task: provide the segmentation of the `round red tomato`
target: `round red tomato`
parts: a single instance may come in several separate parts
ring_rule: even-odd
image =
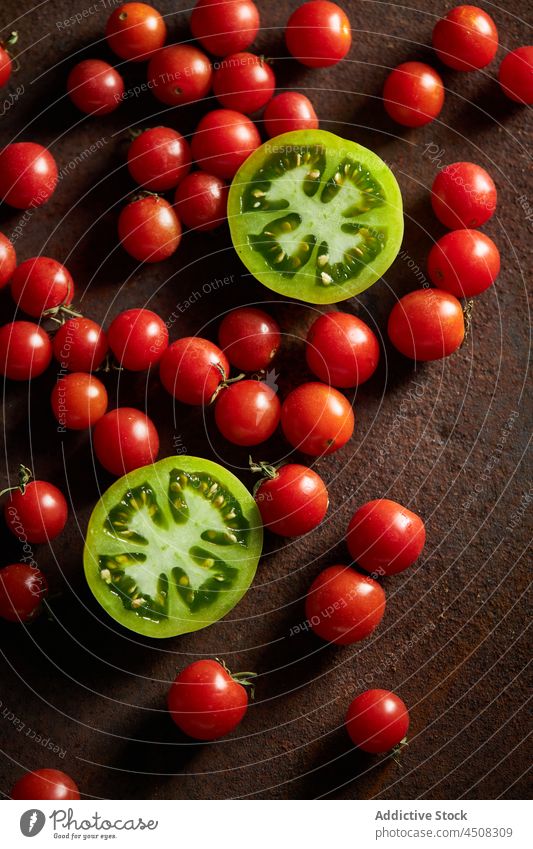
[[[533,104],[533,46],[523,46],[507,54],[500,65],[499,72],[499,82],[505,95],[514,101],[523,104]]]
[[[414,563],[422,552],[426,537],[424,522],[419,516],[395,501],[387,499],[377,499],[366,503],[356,510],[349,524],[347,534],[347,543],[350,554],[360,567],[371,573],[382,575],[391,575],[403,571]]]
[[[15,249],[12,243],[4,234],[0,233],[0,289],[9,282],[16,267],[17,261]]]
[[[138,2],[124,3],[113,11],[107,21],[105,35],[110,48],[117,55],[123,59],[136,62],[147,60],[153,53],[164,45],[167,33],[166,24],[158,11],[148,4]]]
[[[346,718],[346,727],[353,744],[363,751],[374,754],[388,752],[405,740],[409,726],[409,714],[405,704],[395,693],[377,688],[362,693],[353,700],[349,707]]]
[[[14,272],[11,281],[11,294],[18,307],[32,317],[39,317],[48,311],[55,311],[63,305],[69,305],[72,301],[74,294],[74,283],[70,274],[64,265],[51,258],[40,256],[25,261],[19,265]]]
[[[376,370],[380,354],[378,339],[365,322],[350,314],[333,311],[325,314],[316,319],[307,334],[306,353],[307,364],[311,371],[322,381],[341,388],[355,387],[369,379]]]
[[[450,293],[437,289],[420,289],[406,295],[396,304],[390,314],[388,322],[388,335],[393,345],[404,355],[419,361],[427,361],[436,360],[448,356],[458,349],[463,342],[465,331],[463,310],[459,301]]]
[[[218,109],[206,114],[199,123],[191,143],[193,157],[199,165],[207,171],[223,179],[232,179],[240,166],[249,155],[262,143],[256,125],[246,116],[242,113],[227,109]]]
[[[80,795],[77,785],[68,775],[61,771],[53,769],[41,769],[24,774],[16,783],[11,792],[11,799],[16,800],[53,800],[57,801],[78,800]]]
[[[352,407],[345,397],[335,389],[322,383],[313,382],[302,385],[291,391],[283,403],[281,413],[281,423],[285,437],[292,446],[307,454],[318,456],[331,453],[341,448],[352,436],[354,425],[354,415]]]
[[[62,368],[72,372],[88,372],[96,370],[100,367],[106,356],[108,348],[106,335],[101,326],[88,318],[76,317],[69,320],[60,326],[53,339],[53,352],[56,359],[60,363]]]
[[[48,587],[45,577],[37,567],[21,563],[16,563],[3,567],[0,571],[0,617],[11,622],[19,621],[28,622],[34,619],[40,612],[43,599],[46,595]]]
[[[385,593],[381,586],[371,578],[360,574],[350,567],[342,565],[334,565],[323,570],[313,582],[306,597],[305,612],[308,623],[316,634],[326,641],[339,645],[345,645],[360,641],[370,635],[382,620],[385,608]]]
[[[0,87],[6,86],[11,76],[13,68],[12,61],[8,48],[14,46],[18,40],[18,32],[11,32],[10,37],[0,44]]]
[[[162,319],[155,313],[147,309],[131,309],[120,313],[113,321],[108,330],[108,338],[109,346],[120,366],[130,371],[142,371],[157,363],[161,358],[168,346],[168,330]]]
[[[81,62],[72,69],[68,77],[67,84],[68,94],[73,103],[78,109],[86,114],[95,115],[103,115],[113,112],[120,105],[124,92],[124,82],[120,74],[109,63],[95,59],[89,59]]]
[[[23,209],[40,206],[49,200],[55,190],[58,180],[58,169],[54,158],[48,150],[39,144],[28,142],[11,143],[0,151],[0,197],[3,201],[16,208]]]
[[[128,154],[128,168],[131,175],[137,183],[152,191],[166,191],[175,187],[189,171],[191,166],[191,156],[189,144],[179,132],[167,127],[155,127],[144,131],[131,143]]]
[[[264,311],[253,307],[241,307],[228,312],[224,317],[220,325],[218,333],[219,343],[232,365],[245,372],[263,371],[267,369],[280,348],[281,340],[281,331],[276,321]]]
[[[160,361],[160,379],[165,389],[178,400],[185,404],[198,405],[209,404],[220,384],[228,378],[230,369],[229,363],[224,353],[209,340],[198,337],[184,337],[174,342],[168,347]]]
[[[224,223],[227,218],[227,207],[228,187],[226,183],[218,177],[203,171],[195,171],[183,179],[177,188],[175,196],[175,207],[181,221],[189,228],[202,232],[210,231]]]
[[[210,61],[206,55],[195,47],[185,44],[169,45],[156,53],[151,59],[148,68],[148,85],[156,98],[167,105],[176,106],[199,100],[206,96],[211,87],[212,77],[212,69]]]
[[[338,63],[349,51],[352,40],[350,22],[344,11],[337,5],[327,0],[312,0],[298,7],[291,15],[287,24],[285,35],[288,51],[301,63],[310,67],[327,67]]]
[[[24,381],[38,376],[44,372],[52,360],[52,345],[48,334],[36,324],[24,321],[17,321],[0,327],[0,372],[7,378]]]
[[[73,372],[64,377],[60,377],[52,391],[51,398],[52,409],[55,417],[62,428],[74,430],[82,430],[93,426],[106,413],[108,402],[107,392],[102,382],[91,374]]]
[[[276,83],[275,77],[271,67],[264,58],[245,52],[230,55],[223,59],[218,65],[213,78],[213,90],[215,95],[222,107],[239,111],[248,114],[253,113],[262,108],[272,98]]]
[[[482,232],[476,230],[462,229],[447,233],[433,245],[428,258],[428,273],[434,285],[460,298],[468,298],[479,294],[488,288],[496,279],[500,270],[500,255],[498,249],[492,240]]]
[[[257,466],[252,465],[252,470],[261,472],[265,476],[254,489],[254,497],[258,506],[264,525],[275,533],[285,537],[294,537],[307,533],[319,525],[326,515],[329,503],[328,491],[321,477],[310,468],[297,464],[287,464],[280,467],[273,467],[262,463]]]
[[[24,492],[18,488],[10,492],[4,507],[4,514],[7,526],[15,536],[25,542],[34,543],[44,543],[53,539],[61,533],[66,523],[68,516],[67,502],[59,489],[46,481],[35,480],[25,485]]]
[[[242,446],[251,446],[259,444],[270,438],[279,424],[281,405],[274,389],[265,383],[257,380],[242,380],[224,387],[218,397],[215,408],[215,420],[218,428],[224,437],[234,444]]]
[[[191,29],[194,36],[208,52],[218,56],[223,56],[246,49],[254,40],[259,27],[260,19],[257,7],[251,0],[198,0],[192,12],[190,23]]]
[[[159,437],[156,429],[150,418],[135,408],[121,407],[107,413],[97,422],[93,432],[93,443],[96,456],[103,467],[113,475],[120,476],[146,465],[154,463],[159,451]]]
[[[389,75],[386,80],[383,93],[384,104],[387,112],[392,119],[402,125],[409,127],[420,127],[430,122],[440,114],[444,101],[444,88],[442,80],[438,73],[428,65],[420,62],[406,62],[396,67]]]
[[[434,27],[432,39],[434,48],[440,60],[446,65],[456,70],[463,71],[470,71],[484,67],[491,62],[495,55],[498,47],[498,34],[496,26],[492,18],[478,6],[461,5],[451,9],[444,18],[440,19]]]
[[[457,162],[444,167],[438,174],[433,182],[431,200],[433,209],[438,219],[449,229],[476,228],[480,226],[490,218],[496,210],[497,196],[496,188],[489,174],[478,165],[466,162]]]
[[[284,92],[277,95],[268,103],[263,116],[263,124],[267,135],[271,138],[286,132],[309,129],[318,129],[319,121],[312,103],[305,95],[297,92]]]
[[[176,250],[181,240],[182,231],[180,222],[172,206],[162,197],[151,195],[130,202],[120,212],[118,223],[118,230],[119,238],[125,250],[133,257],[140,262],[152,263],[164,260],[171,256]]]

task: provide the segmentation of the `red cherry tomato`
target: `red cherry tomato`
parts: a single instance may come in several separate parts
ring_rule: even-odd
[[[191,166],[191,156],[189,144],[180,133],[167,127],[156,127],[145,130],[131,144],[128,154],[128,168],[131,175],[137,183],[152,191],[166,191],[175,187],[189,171]]]
[[[159,361],[168,346],[168,330],[162,319],[155,313],[147,309],[132,309],[120,313],[113,321],[108,330],[108,343],[120,366],[131,371],[144,371]]]
[[[171,256],[176,250],[181,240],[182,228],[179,220],[172,206],[164,199],[158,196],[148,196],[131,201],[120,212],[118,223],[118,230],[119,238],[124,248],[132,257],[141,262],[152,263],[164,260]]]
[[[295,448],[307,454],[318,456],[331,453],[341,448],[352,436],[354,425],[354,415],[351,405],[343,395],[335,389],[319,382],[311,382],[302,385],[290,392],[282,405],[281,418],[282,429],[288,442]]]
[[[385,608],[385,594],[380,584],[371,578],[360,574],[353,569],[343,565],[334,565],[321,572],[311,585],[306,598],[305,609],[306,617],[314,632],[323,639],[338,645],[345,645],[360,641],[370,635],[382,620]]]
[[[15,249],[12,243],[4,234],[0,233],[0,288],[6,285],[10,280],[16,267],[17,261]]]
[[[264,311],[253,307],[241,307],[227,313],[221,322],[218,333],[219,343],[232,365],[243,371],[251,372],[266,370],[279,350],[281,342],[281,331],[276,321]]]
[[[75,317],[64,323],[55,334],[53,341],[53,352],[56,359],[61,365],[63,369],[73,372],[90,372],[98,369],[106,357],[108,347],[106,335],[101,326],[88,318],[80,317]]]
[[[461,5],[451,9],[444,18],[440,19],[434,27],[432,39],[434,48],[440,60],[446,65],[456,70],[463,71],[470,71],[482,68],[489,64],[495,56],[498,46],[498,31],[492,18],[478,6]]]
[[[258,506],[264,525],[277,534],[287,537],[295,537],[309,532],[321,523],[327,512],[329,501],[328,491],[321,477],[310,468],[297,464],[287,464],[277,468],[260,464],[261,471],[267,475],[254,490],[254,497]]]
[[[58,170],[54,157],[47,149],[38,144],[30,142],[21,142],[8,145],[0,151],[0,198],[13,207],[21,209],[27,209],[31,207],[37,207],[47,202],[55,190],[58,179]]]
[[[481,231],[465,229],[455,230],[446,234],[434,244],[428,257],[428,272],[431,280],[435,286],[453,294],[458,298],[471,297],[479,294],[492,285],[500,272],[500,255],[498,249],[492,240]]]
[[[103,115],[113,112],[120,105],[124,92],[124,82],[120,74],[109,63],[96,59],[89,59],[81,62],[72,69],[68,77],[67,84],[68,94],[74,105],[85,114],[94,115]]]
[[[239,111],[248,114],[253,113],[262,108],[272,98],[276,83],[274,74],[270,66],[263,57],[259,57],[247,52],[242,52],[229,55],[220,62],[213,78],[213,90],[215,95],[222,107]]]
[[[267,440],[274,432],[279,424],[281,405],[274,389],[265,383],[255,380],[241,380],[224,388],[218,397],[215,408],[215,420],[218,428],[224,437],[234,444],[242,446],[251,446],[259,444]]]
[[[377,338],[370,328],[360,319],[347,313],[337,312],[329,312],[317,318],[307,333],[306,356],[308,367],[321,381],[342,388],[355,387],[369,379],[376,370],[379,360],[380,352]]]
[[[176,725],[187,735],[197,740],[215,740],[228,734],[242,721],[248,706],[248,695],[245,687],[254,675],[250,673],[231,674],[220,662],[213,660],[200,660],[191,664],[179,673],[168,692],[168,709]]]
[[[27,260],[19,265],[13,274],[11,281],[11,294],[18,307],[32,317],[41,317],[45,312],[71,303],[74,295],[74,284],[71,276],[67,269],[62,264],[51,258],[40,256]]]
[[[206,232],[216,228],[225,222],[227,218],[227,207],[228,187],[226,183],[218,177],[203,171],[195,171],[184,178],[177,188],[175,196],[175,205],[179,218],[187,227],[202,232]]]
[[[109,46],[114,53],[123,59],[136,62],[145,61],[157,50],[163,47],[166,40],[167,30],[164,20],[157,10],[147,4],[138,2],[124,3],[113,11],[107,21],[105,34]]]
[[[185,44],[169,45],[156,53],[151,59],[148,68],[148,84],[155,97],[162,102],[171,106],[175,106],[199,100],[206,96],[211,87],[212,79],[212,69],[210,61],[206,55],[195,47]]]
[[[533,104],[533,46],[523,46],[507,54],[500,65],[499,72],[499,83],[505,95],[514,101],[523,104]]]
[[[444,101],[444,88],[442,80],[438,73],[428,65],[420,62],[406,62],[396,67],[389,75],[386,80],[383,93],[384,105],[387,112],[392,119],[402,125],[409,127],[420,127],[430,122],[440,114]]]
[[[363,751],[374,754],[388,752],[405,740],[409,726],[409,715],[406,705],[397,695],[390,691],[379,689],[372,689],[362,693],[353,700],[349,707],[346,718],[346,728],[353,743]]]
[[[74,430],[82,430],[93,426],[106,413],[108,402],[107,392],[102,382],[91,374],[74,372],[59,378],[52,391],[51,398],[52,409],[57,422],[64,428]]]
[[[0,87],[6,86],[12,74],[12,60],[9,52],[7,48],[10,46],[15,44],[18,39],[18,34],[14,31],[7,40],[0,44]]]
[[[254,41],[259,27],[260,19],[258,9],[251,0],[198,0],[192,12],[190,23],[191,29],[194,36],[208,52],[218,56],[223,56],[246,49]]]
[[[312,0],[298,7],[291,15],[287,24],[285,35],[288,51],[301,63],[310,67],[327,67],[338,63],[349,51],[352,40],[350,22],[344,11],[337,5],[326,0]]]
[[[28,622],[34,619],[39,613],[48,588],[45,576],[37,567],[21,563],[17,563],[3,567],[0,571],[0,617],[11,622],[19,621]]]
[[[160,379],[165,389],[178,400],[185,404],[202,405],[210,403],[215,392],[223,381],[227,379],[230,369],[226,356],[218,347],[208,340],[198,337],[184,337],[171,344],[164,353],[160,363]]]
[[[191,147],[193,156],[200,167],[223,179],[232,179],[239,167],[250,154],[262,143],[257,129],[254,123],[242,113],[227,109],[220,109],[207,113],[201,120],[192,139]]]
[[[349,524],[347,534],[347,544],[351,556],[364,571],[381,575],[391,575],[403,571],[415,562],[423,549],[426,536],[424,522],[418,515],[394,501],[387,499],[377,499],[366,503],[356,510]]]
[[[95,454],[102,466],[113,475],[121,476],[137,468],[154,463],[159,451],[159,439],[157,431],[152,421],[140,411],[134,408],[122,407],[107,413],[97,422],[93,432],[93,441]]]
[[[0,327],[0,372],[9,379],[24,381],[38,376],[44,372],[52,360],[52,346],[48,334],[36,324],[24,321],[17,321]]]
[[[19,489],[10,492],[4,507],[4,514],[7,526],[14,535],[25,542],[34,543],[44,543],[53,539],[61,533],[66,523],[68,515],[68,509],[66,500],[60,490],[52,484],[45,481],[36,480],[27,484],[23,492]]]
[[[462,344],[465,331],[463,310],[460,303],[455,296],[439,289],[420,289],[406,295],[396,304],[390,314],[388,322],[388,335],[393,345],[404,355],[419,361],[437,360],[450,355]]]
[[[449,229],[476,228],[480,226],[490,218],[496,210],[497,196],[496,188],[489,174],[478,165],[466,162],[457,162],[444,167],[437,175],[433,183],[431,199],[433,210],[438,219]]]
[[[311,102],[305,95],[295,92],[284,92],[274,97],[268,104],[263,115],[263,124],[267,135],[271,138],[286,132],[309,129],[317,129],[319,125],[318,118]]]
[[[77,785],[68,775],[61,771],[53,769],[41,769],[24,774],[16,783],[11,792],[11,799],[16,800],[54,800],[58,801],[79,800],[80,794]]]

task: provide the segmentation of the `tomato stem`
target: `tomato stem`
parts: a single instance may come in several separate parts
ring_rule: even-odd
[[[264,481],[269,480],[273,480],[277,478],[279,469],[284,465],[283,462],[275,464],[270,464],[264,461],[255,462],[250,454],[249,459],[250,472],[260,474],[263,476],[254,484],[253,491],[254,496]]]
[[[467,300],[463,308],[465,327],[464,339],[462,345],[466,340],[470,330],[473,318],[474,305],[474,301],[471,297],[471,299]]]
[[[216,660],[233,680],[245,687],[248,687],[250,692],[250,699],[253,700],[255,696],[255,685],[253,681],[257,676],[257,673],[248,671],[244,672],[232,673],[223,659],[216,658]]]
[[[209,402],[209,404],[213,404],[216,399],[221,391],[226,388],[233,383],[237,382],[241,380],[245,377],[245,373],[241,373],[233,378],[227,377],[224,369],[222,365],[217,361],[216,366],[223,378],[220,384],[218,385]]]
[[[396,746],[394,746],[390,753],[392,758],[399,768],[403,770],[403,765],[401,761],[401,754],[404,748],[408,746],[408,738],[404,737]]]
[[[18,39],[18,32],[16,31],[12,31],[14,32],[11,32],[8,38],[3,42],[2,41],[2,46],[6,48],[14,46],[17,43]]]
[[[19,481],[18,485],[6,488],[0,491],[0,497],[12,491],[19,490],[23,494],[25,493],[26,487],[33,477],[32,470],[20,463],[18,471],[18,477]]]

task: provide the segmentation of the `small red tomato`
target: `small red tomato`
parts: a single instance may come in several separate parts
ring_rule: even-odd
[[[157,431],[152,421],[140,411],[134,408],[122,407],[107,413],[97,422],[93,432],[93,443],[96,456],[103,467],[113,475],[121,476],[138,468],[155,462],[159,451],[159,439]]]
[[[395,501],[387,499],[377,499],[366,503],[356,510],[349,524],[347,534],[347,544],[351,556],[364,571],[381,575],[391,575],[403,571],[414,563],[422,552],[426,537],[424,522],[419,516]]]
[[[44,575],[37,567],[21,563],[17,563],[3,567],[0,571],[0,617],[11,622],[19,621],[28,622],[34,619],[40,612],[43,599],[48,591],[47,583]]]
[[[287,464],[277,468],[262,463],[256,467],[252,465],[252,470],[261,472],[266,475],[254,489],[254,497],[259,509],[264,525],[275,533],[285,537],[294,537],[307,533],[319,525],[326,515],[329,503],[328,491],[321,477],[310,468],[297,464]]]
[[[228,312],[224,317],[220,325],[218,333],[219,343],[232,365],[243,371],[250,372],[266,370],[279,350],[281,342],[281,331],[276,321],[264,311],[253,307],[241,307]]]
[[[463,310],[460,303],[455,296],[439,289],[420,289],[406,295],[396,304],[390,314],[388,322],[388,335],[393,345],[404,355],[419,361],[427,361],[436,360],[448,356],[458,349],[463,342],[465,331]]]
[[[350,314],[333,311],[325,314],[316,319],[307,334],[306,353],[307,364],[311,371],[322,381],[341,388],[355,387],[369,379],[376,370],[380,354],[378,339],[365,322]]]
[[[15,249],[12,243],[4,234],[0,233],[0,288],[4,287],[10,280],[16,267],[17,261]]]
[[[496,279],[500,270],[500,255],[497,247],[489,237],[477,230],[463,229],[452,231],[446,234],[434,244],[428,257],[428,273],[434,285],[460,298],[468,298],[479,294],[488,288]]]
[[[4,514],[7,526],[13,534],[23,541],[31,543],[44,543],[53,539],[61,533],[66,523],[68,516],[67,502],[59,489],[46,481],[35,480],[25,485],[24,491],[17,489],[10,492],[4,507]]]
[[[215,420],[218,428],[224,437],[234,444],[242,446],[251,446],[259,444],[270,438],[279,424],[281,405],[274,389],[265,383],[257,380],[241,380],[224,388],[218,397],[215,408]]]
[[[8,49],[12,46],[15,45],[18,39],[18,32],[11,32],[10,37],[0,44],[0,87],[6,86],[11,76],[13,68],[12,63],[12,59]]]
[[[379,689],[372,689],[362,693],[351,702],[346,717],[346,729],[354,745],[368,753],[376,754],[388,752],[405,740],[409,726],[409,715],[406,705],[397,695],[390,691]]]
[[[147,309],[130,309],[119,314],[113,321],[108,330],[108,338],[109,346],[120,366],[131,371],[144,371],[159,361],[168,346],[168,330],[163,320],[155,313]]]
[[[196,101],[205,97],[211,88],[212,78],[212,69],[210,61],[206,55],[195,47],[185,44],[169,45],[156,53],[151,59],[148,68],[148,85],[157,99],[170,106],[176,106]]]
[[[249,0],[197,0],[192,12],[190,23],[191,29],[194,36],[208,52],[218,56],[223,56],[246,49],[255,39],[260,23],[259,13],[255,4]]]
[[[523,104],[533,104],[533,46],[523,46],[507,54],[501,63],[499,70],[499,83],[505,95],[514,101]]]
[[[182,231],[180,222],[172,206],[162,197],[152,195],[134,200],[127,204],[120,212],[118,223],[118,230],[119,238],[125,250],[134,258],[140,262],[152,263],[164,260],[171,256],[176,250],[181,240]]]
[[[381,585],[371,578],[360,574],[350,567],[342,565],[334,565],[323,570],[313,582],[306,597],[305,610],[306,617],[314,632],[323,639],[338,645],[347,645],[362,640],[371,634],[382,620],[385,608],[385,594]]]
[[[457,162],[444,167],[437,175],[433,183],[431,201],[434,212],[443,225],[451,229],[475,228],[480,226],[490,218],[496,210],[497,196],[496,188],[489,174],[478,165],[466,162]]]
[[[53,339],[53,352],[56,359],[61,365],[63,369],[73,372],[90,372],[98,369],[105,359],[108,348],[106,335],[101,326],[88,318],[76,317],[69,320],[60,326]]]
[[[192,139],[191,145],[193,157],[201,168],[223,179],[232,179],[238,169],[244,161],[261,143],[260,135],[254,123],[242,113],[227,109],[219,109],[208,113],[201,120]]]
[[[462,5],[452,9],[441,19],[435,25],[432,38],[433,46],[440,60],[447,66],[460,71],[470,71],[482,68],[491,62],[495,55],[498,47],[498,31],[492,18],[478,6]]]
[[[23,381],[37,377],[45,371],[52,359],[52,345],[48,334],[36,324],[24,321],[17,321],[0,327],[0,372],[9,379]]]
[[[66,773],[53,769],[42,769],[24,774],[16,783],[11,792],[11,799],[16,800],[53,800],[57,801],[78,800],[80,795],[77,785]]]
[[[390,117],[399,124],[409,127],[420,127],[430,122],[440,114],[444,101],[444,88],[442,80],[438,73],[428,65],[420,62],[406,62],[396,67],[389,75],[386,80],[383,93],[384,106]]]
[[[312,0],[298,7],[290,17],[285,30],[286,43],[289,51],[300,63],[313,68],[326,67],[336,64],[348,53],[352,40],[350,22],[344,11],[337,5],[327,0]]]
[[[216,228],[225,222],[227,218],[227,207],[228,187],[226,183],[218,177],[203,171],[196,171],[186,176],[178,186],[175,195],[175,207],[181,221],[189,228],[202,232],[206,232]]]
[[[268,104],[263,115],[263,124],[267,135],[271,138],[286,132],[291,132],[296,130],[317,129],[319,125],[318,117],[310,100],[303,94],[296,92],[284,92],[274,97]]]
[[[82,430],[93,426],[106,413],[108,402],[107,392],[103,383],[91,374],[74,372],[59,378],[52,391],[51,398],[52,410],[56,419],[62,428],[73,430]]]
[[[167,127],[155,127],[144,131],[131,143],[128,154],[128,168],[131,175],[137,183],[152,191],[166,191],[174,188],[186,175],[189,171],[191,166],[191,156],[189,144],[179,132]]]
[[[220,62],[213,78],[213,90],[215,95],[222,107],[239,111],[248,114],[253,113],[262,108],[272,98],[276,83],[274,74],[270,66],[264,58],[245,52],[229,55]]]
[[[220,385],[229,375],[230,367],[225,354],[209,340],[198,337],[184,337],[171,344],[164,353],[160,363],[160,379],[165,389],[178,400],[185,404],[196,405],[209,404]]]
[[[124,3],[113,11],[107,21],[105,33],[108,44],[112,51],[122,59],[136,62],[145,61],[157,50],[164,46],[167,33],[165,21],[156,9],[147,4],[139,2]]]
[[[109,63],[96,59],[89,59],[81,62],[72,69],[68,77],[67,84],[68,95],[75,106],[85,114],[94,115],[103,115],[113,112],[120,105],[124,92],[124,82],[120,74]]]
[[[48,311],[54,311],[62,305],[69,305],[72,301],[74,294],[74,283],[70,274],[64,265],[49,257],[39,256],[25,261],[18,266],[13,274],[11,281],[11,294],[18,307],[32,317],[39,317]]]
[[[0,197],[3,201],[16,208],[25,209],[32,207],[37,207],[47,202],[55,190],[58,180],[58,169],[54,158],[48,150],[39,144],[28,142],[12,143],[0,150]]]
[[[354,425],[354,415],[352,407],[345,397],[335,389],[322,383],[312,382],[302,385],[291,391],[283,403],[281,413],[281,424],[285,437],[292,446],[307,454],[318,456],[331,453],[341,448],[352,436]]]

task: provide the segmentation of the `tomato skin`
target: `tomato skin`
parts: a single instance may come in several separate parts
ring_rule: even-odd
[[[214,660],[199,660],[191,664],[179,673],[168,692],[168,709],[176,725],[186,734],[194,739],[209,741],[218,739],[228,734],[242,721],[248,706],[248,695],[244,686],[234,679],[220,663]]]
[[[325,314],[316,319],[307,333],[306,358],[309,369],[322,381],[336,387],[345,388],[356,387],[370,378],[377,368],[380,355],[379,343],[376,336],[367,324],[358,318],[347,313],[334,311]]]
[[[266,370],[279,349],[281,342],[281,331],[276,321],[264,311],[253,307],[242,307],[228,312],[224,317],[219,328],[218,335],[220,346],[224,351],[232,365],[241,370],[249,372]]]
[[[432,361],[448,356],[458,349],[463,341],[465,332],[463,311],[460,302],[450,293],[437,289],[421,289],[409,293],[396,303],[390,314],[388,322],[388,335],[393,345],[404,355],[419,361]]]
[[[522,104],[533,104],[533,46],[523,46],[507,54],[501,63],[498,76],[500,85],[505,95],[515,102]]]
[[[64,428],[72,430],[82,430],[91,427],[106,413],[108,402],[107,392],[103,383],[92,375],[84,373],[73,372],[59,379],[53,389],[51,395],[51,404],[54,415],[59,424]]]
[[[285,37],[288,50],[300,63],[312,68],[327,67],[337,64],[349,51],[352,40],[350,22],[344,11],[337,5],[327,0],[310,0],[297,8],[290,17],[285,30]]]
[[[181,221],[189,228],[202,232],[207,232],[220,226],[227,220],[227,200],[229,188],[225,182],[218,177],[203,171],[195,171],[183,179],[177,187],[175,198],[175,207]]]
[[[143,371],[156,364],[160,360],[168,346],[168,330],[162,319],[155,313],[147,309],[130,309],[119,314],[113,321],[108,330],[108,343],[120,366],[131,371]]]
[[[21,621],[26,622],[32,621],[40,612],[43,599],[47,593],[48,587],[44,574],[36,567],[21,563],[16,563],[3,567],[0,571],[0,617],[8,621],[15,622]]]
[[[213,78],[213,90],[215,95],[222,107],[239,111],[249,115],[264,107],[272,97],[277,82],[271,67],[263,58],[246,52],[240,52],[225,57],[219,64]]]
[[[205,97],[211,88],[212,78],[212,69],[211,64],[207,56],[195,47],[184,44],[165,46],[151,58],[148,68],[148,81],[152,92],[156,98],[167,105],[175,106],[196,101]]]
[[[218,56],[223,56],[246,49],[255,39],[259,26],[260,21],[259,12],[255,4],[249,0],[198,0],[192,12],[190,23],[191,29],[194,36],[208,52]]]
[[[201,167],[218,177],[229,180],[233,177],[246,158],[262,143],[256,125],[245,115],[237,111],[226,109],[218,109],[206,114],[199,123],[191,143],[193,157]]]
[[[278,426],[280,419],[281,404],[274,389],[265,383],[255,380],[242,380],[223,388],[217,399],[215,409],[215,420],[218,428],[224,437],[234,444],[242,446],[251,446],[259,444],[270,438]]]
[[[40,317],[46,311],[62,305],[67,305],[71,303],[74,296],[74,283],[70,274],[64,265],[49,257],[40,256],[23,261],[16,269],[11,280],[11,294],[18,307],[32,317]]]
[[[355,698],[349,706],[345,722],[347,731],[354,745],[367,753],[376,754],[388,752],[405,739],[409,726],[409,715],[406,705],[397,695],[390,691],[379,689],[372,689],[362,693]]]
[[[132,257],[140,262],[153,263],[168,259],[176,250],[181,240],[182,229],[178,218],[172,206],[164,199],[158,196],[147,196],[128,203],[120,212],[118,223],[118,234],[123,247]]]
[[[16,783],[11,792],[11,799],[16,800],[50,800],[63,801],[80,799],[80,794],[77,785],[66,773],[53,769],[40,769],[24,774]]]
[[[147,4],[138,2],[124,3],[113,11],[107,21],[105,35],[109,46],[114,53],[123,59],[135,62],[147,61],[151,55],[165,44],[167,33],[165,21],[156,9]]]
[[[189,144],[179,132],[167,127],[155,127],[143,131],[131,144],[128,153],[128,168],[131,175],[137,183],[152,191],[165,191],[175,188],[180,181],[188,174],[192,162]]]
[[[109,64],[101,60],[89,59],[81,62],[72,69],[68,77],[67,84],[68,95],[75,106],[84,113],[90,115],[102,115],[111,113],[118,108],[124,93],[124,82],[120,74]]]
[[[437,174],[432,187],[431,201],[434,213],[441,222],[450,229],[476,228],[489,220],[496,210],[497,198],[497,190],[489,174],[478,165],[466,162],[458,162],[446,166]]]
[[[428,273],[434,285],[460,298],[466,298],[478,295],[493,284],[500,271],[500,254],[494,242],[482,232],[475,230],[463,229],[452,231],[446,234],[433,245],[428,257]]]
[[[15,321],[0,328],[0,372],[6,377],[13,380],[24,381],[29,380],[42,374],[51,362],[52,356],[52,345],[48,334],[35,323],[23,321]]]
[[[8,51],[6,50],[4,45],[0,45],[0,87],[6,86],[11,76],[12,70],[12,61]]]
[[[403,571],[414,563],[420,555],[425,544],[426,534],[423,520],[416,514],[395,501],[387,499],[376,499],[366,503],[356,510],[349,524],[347,534],[347,544],[351,556],[364,571],[381,575],[392,575]]]
[[[105,359],[108,350],[107,337],[101,326],[90,319],[82,317],[74,317],[60,326],[53,339],[53,352],[54,356],[64,369],[73,372],[90,372],[98,369]]]
[[[254,494],[264,525],[276,534],[286,537],[295,537],[307,533],[319,525],[326,515],[329,503],[328,491],[321,477],[310,468],[297,464],[287,464],[276,470],[275,478],[267,478],[262,481]]]
[[[9,493],[4,508],[4,514],[7,525],[11,532],[20,539],[32,543],[44,543],[57,537],[63,530],[68,517],[68,508],[66,500],[59,489],[46,481],[36,480],[27,484],[24,493],[17,489]]]
[[[179,401],[192,405],[200,405],[209,404],[220,383],[229,376],[230,366],[224,353],[210,341],[199,337],[184,337],[169,345],[160,362],[160,379],[165,389]]]
[[[104,468],[113,475],[121,476],[138,468],[155,462],[159,451],[159,437],[156,429],[150,418],[135,408],[121,407],[108,412],[96,423],[93,433],[93,444],[96,457]]]
[[[17,263],[16,251],[12,243],[4,234],[0,233],[0,288],[4,287],[10,280],[16,267]]]
[[[444,102],[444,87],[440,75],[428,65],[420,62],[406,62],[396,67],[388,76],[385,83],[383,94],[384,105],[387,112],[392,119],[403,126],[412,127],[420,127],[434,120],[441,112]]]
[[[334,565],[322,571],[313,582],[307,594],[305,605],[305,615],[314,632],[323,639],[337,645],[348,645],[361,640],[370,635],[380,623],[383,617],[385,608],[385,594],[382,586],[368,576],[363,576],[351,568],[343,565]]]
[[[495,56],[498,46],[498,32],[494,21],[488,14],[478,7],[467,5],[461,5],[452,9],[441,19],[435,25],[432,38],[433,46],[440,60],[449,67],[459,71],[470,71],[482,68],[489,64]]]
[[[318,382],[310,382],[302,385],[291,391],[283,403],[281,413],[281,424],[285,437],[291,445],[304,453],[314,456],[327,455],[341,448],[352,436],[354,425],[354,414],[351,406],[345,397],[334,388]]]
[[[319,121],[312,103],[305,95],[297,92],[284,92],[277,95],[268,103],[263,116],[263,124],[267,135],[271,138],[286,132],[309,129],[318,129]]]
[[[48,150],[39,144],[31,142],[17,142],[4,147],[0,152],[0,197],[11,206],[20,209],[27,209],[31,207],[37,207],[47,202],[54,192],[58,181],[58,169],[54,158]]]

